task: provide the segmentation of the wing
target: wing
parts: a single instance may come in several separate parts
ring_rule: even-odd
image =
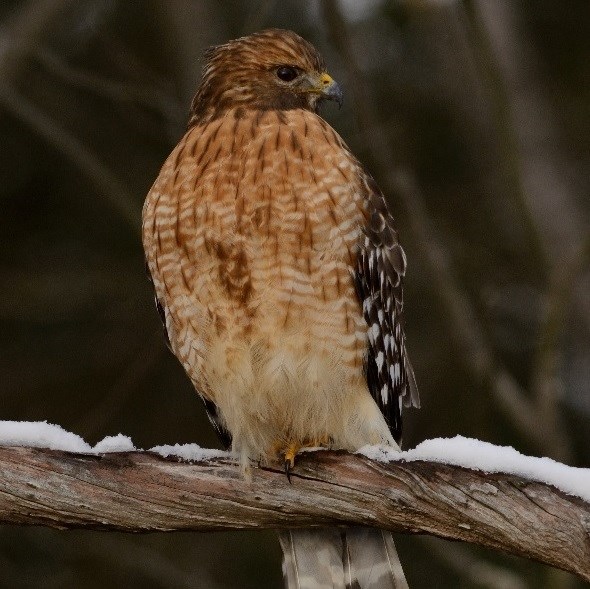
[[[372,178],[367,175],[363,180],[368,206],[368,220],[361,240],[354,277],[357,294],[368,326],[368,351],[365,361],[365,373],[369,389],[383,414],[394,438],[400,442],[402,430],[402,405],[419,407],[419,396],[412,367],[406,352],[403,319],[403,279],[406,268],[406,256],[399,242],[393,218],[387,209],[385,198]]]
[[[224,448],[229,449],[231,445],[232,439],[230,434],[223,426],[219,418],[217,406],[211,401],[207,399],[197,391],[204,404],[207,415],[210,422],[213,426]],[[173,352],[166,324],[166,320],[165,309],[154,293],[154,298],[157,310],[162,323],[165,341],[166,345],[171,352]],[[148,278],[153,285],[153,280],[146,261],[145,267]]]

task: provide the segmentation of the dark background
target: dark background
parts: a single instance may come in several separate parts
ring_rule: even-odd
[[[124,432],[140,447],[179,442],[215,446],[217,442],[197,398],[177,361],[167,352],[144,268],[139,231],[142,202],[162,163],[183,133],[206,47],[266,27],[292,28],[318,46],[346,94],[342,110],[326,107],[324,114],[388,193],[409,261],[406,285],[407,338],[421,393],[423,409],[406,413],[405,447],[432,437],[462,434],[584,467],[590,464],[590,197],[590,4],[585,0],[345,1],[34,0],[4,1],[0,5],[0,419],[48,420],[95,442],[107,435]],[[281,587],[279,547],[273,532],[212,534],[182,533],[138,536],[0,526],[0,586],[9,588],[198,587]],[[524,560],[430,538],[398,536],[399,552],[412,588],[485,587],[501,589],[582,587],[573,577]]]

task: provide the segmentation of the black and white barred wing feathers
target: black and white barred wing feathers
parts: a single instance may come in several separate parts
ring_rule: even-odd
[[[385,198],[372,178],[367,176],[364,181],[368,210],[368,218],[360,244],[354,276],[356,289],[368,327],[368,352],[365,361],[365,370],[369,390],[383,414],[395,440],[400,442],[402,430],[401,405],[419,407],[419,396],[412,367],[406,351],[403,318],[403,280],[406,269],[406,256],[399,242],[393,218],[387,209]]]

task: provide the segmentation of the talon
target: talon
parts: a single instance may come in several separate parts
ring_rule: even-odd
[[[296,443],[290,443],[287,448],[284,452],[284,456],[285,472],[287,476],[289,483],[291,483],[291,479],[290,475],[295,463],[295,457],[301,446]]]
[[[285,460],[284,464],[285,472],[286,475],[289,483],[292,484],[291,480],[291,476],[290,476],[292,465],[290,460]]]

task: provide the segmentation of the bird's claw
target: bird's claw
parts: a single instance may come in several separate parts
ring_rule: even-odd
[[[291,477],[291,473],[292,465],[291,460],[287,459],[286,459],[284,463],[284,469],[289,483],[292,484]]]
[[[284,452],[284,466],[288,481],[291,483],[291,472],[294,466],[296,456],[301,446],[296,443],[291,443]]]

